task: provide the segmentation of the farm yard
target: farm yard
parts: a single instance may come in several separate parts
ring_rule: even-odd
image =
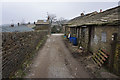
[[[0,25],[1,33],[0,35],[1,39],[1,56],[0,54],[1,60],[1,68],[0,72],[1,72],[0,78],[5,79],[44,79],[42,78],[49,79],[84,79],[105,79],[114,80],[112,79],[119,80],[120,78],[120,21],[119,17],[120,11],[120,6],[116,6],[105,10],[100,9],[100,11],[96,11],[90,10],[93,12],[87,13],[83,12],[81,13],[77,17],[73,17],[68,20],[62,17],[58,19],[57,18],[55,14],[51,14],[47,12],[47,18],[45,15],[45,19],[40,18],[40,19],[29,22],[25,22],[25,20],[21,21],[23,22],[19,22],[17,21],[14,25],[13,19],[11,24],[8,24]],[[37,12],[34,16],[38,17]],[[74,7],[72,2],[68,5],[72,5]],[[54,4],[56,4],[51,6],[59,5],[57,4],[59,3]],[[73,3],[75,4],[78,6],[78,3]],[[34,5],[33,7],[35,7],[39,5]],[[70,16],[70,13],[69,15],[67,14],[66,16]],[[65,10],[64,14],[67,13]],[[36,4],[37,3],[33,3],[31,4]],[[33,6],[28,5],[29,7]],[[50,5],[52,4],[48,4],[46,5]],[[66,6],[62,6],[60,7],[64,7]],[[94,4],[96,3],[91,3]],[[104,3],[99,3],[102,4]],[[4,6],[5,8],[5,3]],[[61,4],[64,5],[66,4]],[[72,6],[67,6],[70,7]],[[33,12],[34,14],[34,9]]]

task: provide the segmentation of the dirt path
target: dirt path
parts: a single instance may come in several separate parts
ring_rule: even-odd
[[[36,57],[33,61],[33,65],[32,63],[31,68],[29,74],[25,77],[28,78],[91,78],[91,76],[89,74],[80,63],[77,62],[70,53],[70,52],[65,45],[62,39],[61,35],[51,35],[48,39],[43,48],[39,51],[37,56]]]

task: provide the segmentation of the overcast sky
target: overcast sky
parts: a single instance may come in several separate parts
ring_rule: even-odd
[[[46,1],[48,0],[44,0],[47,2],[38,2],[35,0],[35,2],[30,0],[29,1],[25,0],[28,2],[23,2],[24,1],[20,2],[16,2],[21,0],[16,1],[12,0],[11,1],[13,2],[7,1],[9,0],[4,0],[2,3],[2,24],[11,24],[13,21],[13,23],[22,22],[20,21],[25,20],[25,22],[33,22],[39,19],[46,19],[47,15],[47,12],[51,14],[55,14],[57,17],[58,20],[61,16],[62,17],[66,19],[71,19],[80,15],[81,12],[84,12],[86,14],[94,11],[98,11],[98,13],[101,8],[103,11],[117,6],[118,4],[118,2],[117,1],[111,2],[112,1],[106,2],[90,2],[90,1],[88,2],[85,0],[87,2],[79,2],[76,0],[75,1],[77,2],[57,2],[53,0],[51,1],[53,2],[48,2]],[[73,1],[75,0],[71,0],[69,1]],[[1,2],[0,4],[1,6]],[[0,23],[1,25],[1,21]]]

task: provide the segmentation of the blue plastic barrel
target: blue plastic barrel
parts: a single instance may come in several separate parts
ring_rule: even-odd
[[[70,37],[69,40],[72,44],[73,41],[73,37]]]
[[[72,41],[73,45],[77,46],[75,45],[77,45],[77,38],[76,37],[72,37]]]

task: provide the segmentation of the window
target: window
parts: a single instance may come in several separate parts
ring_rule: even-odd
[[[106,42],[106,32],[102,32],[101,35],[101,40],[102,42]]]

